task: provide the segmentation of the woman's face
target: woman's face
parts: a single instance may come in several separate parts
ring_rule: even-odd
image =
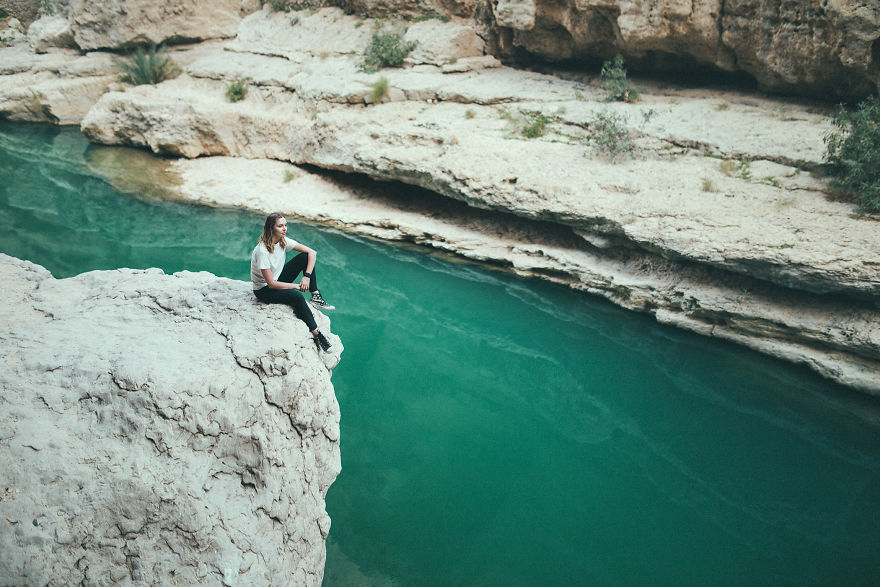
[[[272,231],[274,240],[278,241],[286,235],[287,229],[287,222],[285,218],[282,217],[277,219],[274,226]]]

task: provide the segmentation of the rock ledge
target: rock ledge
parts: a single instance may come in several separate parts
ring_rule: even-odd
[[[130,581],[149,584],[321,584],[330,522],[323,503],[326,492],[340,471],[339,410],[330,381],[330,369],[338,362],[342,344],[334,335],[334,354],[318,355],[305,327],[286,307],[257,305],[248,291],[248,284],[201,273],[166,275],[158,269],[97,271],[57,281],[42,267],[0,254],[0,352],[4,366],[0,379],[0,467],[5,473],[0,499],[0,576],[12,584],[56,584]],[[329,332],[328,319],[319,315],[320,324]]]

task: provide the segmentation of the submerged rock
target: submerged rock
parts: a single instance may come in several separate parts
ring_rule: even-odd
[[[5,367],[0,372],[0,470],[4,472],[0,496],[0,576],[12,584],[56,584],[130,581],[147,584],[321,584],[330,520],[323,505],[326,492],[340,471],[339,410],[330,381],[330,370],[338,361],[343,346],[332,334],[333,353],[319,355],[304,324],[286,307],[257,304],[245,283],[199,273],[163,274],[159,269],[96,271],[59,281],[34,264],[0,254],[0,359]],[[327,317],[318,316],[319,324],[329,333]]]

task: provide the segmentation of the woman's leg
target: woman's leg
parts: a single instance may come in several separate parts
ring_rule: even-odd
[[[308,263],[308,253],[300,253],[289,260],[285,265],[277,281],[289,283],[293,283],[300,273],[306,270]],[[310,278],[309,291],[312,292],[318,291],[316,271],[316,266],[312,272],[312,277]]]
[[[281,290],[265,287],[254,292],[257,298],[261,301],[268,303],[280,303],[288,305],[292,307],[297,317],[303,321],[312,333],[318,329],[317,325],[311,310],[302,294],[296,290]]]

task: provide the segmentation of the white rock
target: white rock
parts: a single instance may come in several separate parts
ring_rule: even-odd
[[[537,9],[535,0],[499,0],[494,9],[494,13],[497,24],[502,27],[506,27],[523,30],[529,30],[534,27]]]
[[[63,48],[71,48],[76,47],[70,22],[67,18],[56,15],[48,15],[40,18],[29,26],[27,35],[30,46],[36,53],[44,53],[50,48],[56,47]]]
[[[0,384],[6,409],[0,410],[0,461],[6,492],[0,502],[0,517],[13,531],[0,533],[4,579],[14,584],[122,581],[157,585],[171,580],[194,583],[221,576],[240,584],[285,585],[297,573],[307,585],[321,585],[328,521],[323,500],[339,471],[339,412],[327,368],[304,325],[287,307],[257,304],[247,283],[187,271],[169,277],[157,269],[89,272],[70,279],[55,280],[41,267],[0,254]],[[323,358],[337,361],[343,345],[331,334],[334,350]],[[329,334],[329,321],[319,314],[321,328]]]
[[[70,0],[70,16],[74,37],[78,46],[84,50],[111,48],[123,48],[141,44],[201,40],[233,37],[243,16],[259,8],[259,0],[194,0],[186,2],[175,0],[119,0],[115,2],[94,2],[90,0]]]
[[[411,64],[430,64],[439,66],[459,59],[482,56],[485,49],[485,44],[472,27],[456,22],[444,22],[434,19],[416,23],[409,27],[403,38],[404,42],[415,43],[415,47],[405,60]]]

